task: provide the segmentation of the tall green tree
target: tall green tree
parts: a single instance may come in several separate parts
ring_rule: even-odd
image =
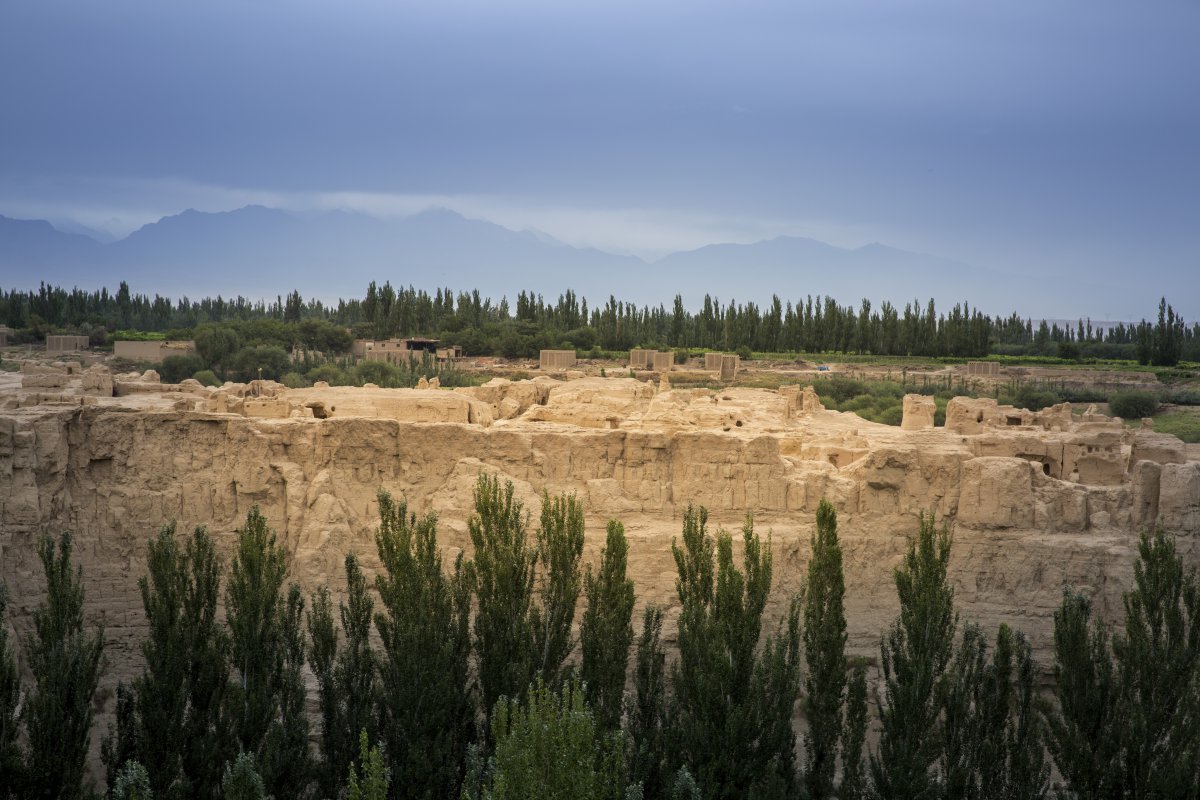
[[[588,701],[601,730],[612,731],[620,727],[629,652],[633,637],[632,616],[635,598],[633,582],[627,576],[628,545],[622,524],[614,520],[608,522],[606,544],[602,550],[599,566],[594,574],[590,564],[584,578],[586,605],[581,624],[580,636],[582,652],[581,675]]]
[[[847,638],[844,605],[845,589],[841,547],[838,539],[836,510],[822,498],[816,514],[817,529],[811,540],[812,556],[809,566],[803,603],[803,639],[807,670],[804,681],[808,727],[804,740],[807,757],[804,772],[805,791],[812,798],[825,798],[834,796],[834,780],[840,741],[846,736],[843,726],[843,706],[846,698],[847,666],[845,647]]]
[[[665,721],[667,702],[665,675],[665,655],[661,639],[663,611],[655,606],[646,605],[643,615],[642,632],[638,639],[634,675],[634,691],[626,698],[625,727],[630,781],[641,786],[645,798],[655,800],[667,794],[667,755]]]
[[[883,696],[878,699],[882,729],[877,751],[869,757],[874,796],[885,798],[926,798],[934,796],[938,787],[933,768],[940,752],[937,731],[939,709],[938,690],[953,653],[957,618],[953,609],[953,591],[946,580],[951,541],[948,527],[937,528],[932,514],[921,514],[918,535],[911,541],[903,564],[894,575],[901,613],[882,643]]]
[[[474,494],[475,512],[467,523],[475,552],[471,572],[477,605],[474,627],[480,689],[485,712],[489,715],[500,697],[519,698],[526,690],[539,666],[535,659],[535,636],[533,596],[537,550],[528,544],[526,514],[520,501],[514,499],[512,482],[501,485],[497,477],[484,474],[479,477]]]
[[[271,800],[267,793],[265,785],[258,771],[256,760],[252,752],[243,752],[231,763],[226,763],[222,781],[222,800]]]
[[[272,720],[263,744],[262,777],[269,792],[278,797],[302,798],[311,781],[313,770],[308,746],[309,724],[306,710],[307,696],[302,672],[305,662],[306,643],[304,633],[304,599],[299,585],[293,582],[289,587],[280,622],[282,652],[276,665],[275,690],[279,712],[276,718]]]
[[[38,550],[47,583],[47,599],[34,612],[34,632],[25,644],[35,685],[27,699],[24,715],[28,740],[26,797],[50,800],[72,800],[87,794],[84,784],[89,738],[93,717],[93,700],[98,682],[105,642],[103,629],[99,627],[89,634],[84,629],[82,568],[73,566],[71,560],[73,539],[70,533],[63,533],[58,543],[46,536],[39,541]]]
[[[1108,796],[1143,798],[1200,796],[1200,726],[1196,722],[1200,717],[1200,586],[1194,569],[1186,568],[1172,538],[1160,528],[1141,534],[1132,590],[1124,595],[1125,632],[1112,637],[1111,646],[1101,624],[1090,625],[1090,605],[1083,596],[1068,591],[1055,618],[1056,668],[1055,703],[1048,712],[1050,750],[1068,785],[1063,793],[1084,798]]]
[[[180,777],[183,770],[182,757],[188,746],[184,724],[188,698],[188,640],[192,634],[186,627],[184,605],[188,589],[188,567],[186,555],[178,543],[173,523],[164,527],[148,545],[148,574],[138,580],[150,635],[141,643],[145,667],[133,684],[136,700],[136,744],[131,748],[147,773],[153,794],[167,798],[169,789]]]
[[[617,800],[623,796],[623,747],[620,733],[607,733],[599,729],[583,697],[582,688],[576,678],[557,691],[545,685],[539,676],[523,702],[502,697],[491,718],[495,743],[495,765],[491,793],[492,800],[523,800],[530,797],[545,800]]]
[[[1125,759],[1127,789],[1137,798],[1181,796],[1200,796],[1200,588],[1194,568],[1186,568],[1173,540],[1161,527],[1140,536],[1139,557],[1134,566],[1134,589],[1124,596],[1125,632],[1112,638],[1123,702],[1123,720],[1126,736]]]
[[[349,768],[349,779],[346,788],[346,800],[386,800],[390,783],[390,775],[379,747],[370,745],[368,735],[365,729],[360,732],[359,755],[358,765],[351,764]]]
[[[374,617],[383,648],[379,663],[379,734],[383,743],[395,796],[432,799],[457,796],[462,782],[465,756],[473,735],[475,708],[470,679],[470,586],[460,554],[450,575],[444,572],[437,541],[436,517],[431,513],[419,518],[409,512],[405,502],[395,503],[386,492],[379,493],[380,525],[376,541],[383,572],[375,578],[381,609]]]
[[[369,592],[369,586],[354,554],[349,554],[345,560],[348,602],[339,605],[341,628],[345,636],[345,646],[339,649],[329,592],[324,586],[314,595],[308,623],[312,644],[309,661],[317,681],[322,722],[321,737],[322,765],[320,771],[321,786],[327,796],[335,796],[355,755],[356,733],[366,731],[369,739],[375,731],[376,659],[370,640],[374,604]]]
[[[183,604],[183,628],[186,634],[186,675],[187,711],[183,725],[187,744],[182,755],[185,788],[192,796],[201,800],[214,800],[222,795],[223,764],[237,751],[233,720],[225,713],[230,686],[230,637],[217,615],[220,592],[221,567],[213,538],[203,526],[194,529],[185,549],[187,581]]]
[[[866,774],[866,765],[864,761],[864,750],[868,710],[867,706],[866,663],[863,659],[857,659],[851,669],[851,675],[847,692],[847,703],[845,721],[841,743],[843,770],[842,782],[838,794],[839,800],[857,800],[867,795]]]
[[[695,776],[706,798],[791,796],[795,785],[794,738],[790,722],[799,692],[799,603],[792,602],[783,629],[769,638],[760,655],[757,647],[772,576],[770,539],[764,549],[748,517],[743,530],[743,570],[734,565],[732,536],[720,530],[715,539],[707,533],[707,510],[689,507],[684,516],[682,541],[671,544],[678,571],[676,586],[681,605],[678,636],[679,660],[672,671],[671,737],[678,760]]]
[[[284,650],[282,588],[286,572],[285,556],[258,507],[254,506],[249,512],[244,526],[237,531],[238,540],[226,592],[226,616],[231,635],[232,664],[238,675],[230,693],[230,710],[240,749],[244,752],[259,754],[262,743],[278,710],[277,683]]]
[[[6,800],[17,797],[24,778],[24,759],[18,744],[20,713],[21,687],[20,676],[13,651],[8,642],[8,628],[6,623],[8,599],[7,587],[0,583],[0,800]]]
[[[990,661],[985,637],[978,626],[971,624],[964,627],[961,643],[939,689],[942,709],[938,740],[941,746],[938,771],[942,798],[979,798],[986,800],[1017,797],[1034,799],[1045,796],[1049,771],[1045,761],[1041,719],[1034,707],[1034,669],[1029,646],[1022,635],[1001,624]]]
[[[537,588],[540,602],[532,608],[531,618],[538,673],[548,685],[557,685],[563,662],[575,645],[570,634],[581,583],[580,565],[584,540],[583,507],[574,494],[553,496],[543,492],[540,522],[536,536],[538,560],[541,566]]]
[[[1059,790],[1059,797],[1076,797],[1087,800],[1121,796],[1122,771],[1121,744],[1123,726],[1116,677],[1106,629],[1098,620],[1092,620],[1091,603],[1083,594],[1065,588],[1062,602],[1054,615],[1054,702],[1047,712],[1048,748],[1067,785]]]

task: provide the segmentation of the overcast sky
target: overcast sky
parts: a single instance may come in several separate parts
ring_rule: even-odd
[[[1193,315],[1200,311],[1200,38],[1200,2],[1163,0],[1148,3],[1060,0],[837,2],[397,2],[341,1],[72,2],[0,0],[0,215],[77,221],[121,236],[141,224],[187,208],[226,210],[253,202],[289,208],[353,208],[387,216],[439,204],[516,228],[536,227],[574,244],[652,256],[717,241],[752,241],[786,232],[853,247],[874,241],[1034,277],[1048,272],[1130,286],[1109,308],[1063,309],[1066,314],[1149,316],[1144,297],[1166,294]]]

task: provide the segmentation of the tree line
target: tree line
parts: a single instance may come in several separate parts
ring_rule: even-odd
[[[790,599],[780,620],[764,618],[773,578],[772,546],[746,518],[736,559],[732,533],[709,529],[706,509],[689,507],[672,547],[677,573],[677,658],[666,664],[662,608],[646,605],[635,642],[627,540],[620,522],[609,521],[599,562],[582,569],[583,511],[574,495],[544,496],[536,527],[508,483],[483,474],[476,484],[469,531],[475,553],[446,566],[437,542],[437,521],[380,492],[376,546],[382,570],[370,582],[353,554],[345,558],[345,600],[335,604],[327,586],[306,597],[287,577],[286,556],[257,507],[249,512],[226,573],[203,526],[183,536],[168,524],[148,544],[147,574],[138,581],[147,625],[141,674],[118,690],[116,719],[102,747],[109,797],[146,798],[611,798],[1185,798],[1200,794],[1200,588],[1162,529],[1141,536],[1122,634],[1108,632],[1083,594],[1067,589],[1054,619],[1053,687],[1041,697],[1028,641],[1005,624],[992,634],[959,619],[947,573],[952,537],[925,514],[894,577],[901,612],[880,640],[877,745],[868,748],[868,662],[846,654],[845,585],[836,511],[822,500],[803,592]],[[97,796],[86,775],[86,758],[105,641],[103,629],[85,629],[80,569],[71,565],[72,538],[39,544],[48,590],[24,647],[34,684],[23,690],[5,625],[0,625],[0,798],[77,798]],[[315,727],[307,714],[306,666],[317,686]],[[792,722],[798,708],[808,724],[798,739]],[[1062,785],[1050,786],[1051,763],[1057,766]],[[582,596],[578,643],[572,625]],[[223,581],[226,614],[217,614]]]
[[[688,310],[678,294],[670,306],[639,306],[610,296],[605,304],[592,306],[569,289],[552,301],[535,292],[519,291],[513,304],[482,297],[478,291],[427,290],[370,282],[362,299],[339,300],[336,305],[304,299],[295,291],[272,302],[233,298],[178,299],[134,294],[123,281],[116,293],[42,286],[36,291],[0,291],[0,318],[20,334],[35,338],[59,329],[89,335],[99,344],[116,332],[157,331],[182,339],[207,326],[239,323],[244,346],[265,345],[342,353],[350,342],[330,328],[346,329],[356,338],[435,336],[462,346],[469,355],[536,356],[539,349],[569,347],[582,351],[624,350],[639,346],[762,352],[818,352],[972,358],[994,354],[1135,359],[1147,364],[1171,366],[1181,361],[1200,361],[1200,323],[1187,324],[1163,298],[1157,320],[1094,327],[1090,319],[1074,325],[1020,317],[988,316],[965,302],[940,311],[932,301],[912,300],[900,307],[890,302],[841,305],[834,298],[810,295],[793,301],[774,296],[768,305],[706,297],[697,311]],[[276,328],[251,325],[261,320],[279,323]]]

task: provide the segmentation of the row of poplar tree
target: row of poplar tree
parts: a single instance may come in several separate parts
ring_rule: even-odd
[[[335,605],[327,587],[306,599],[296,584],[285,587],[286,556],[256,508],[238,535],[225,589],[225,620],[217,614],[222,572],[212,538],[202,527],[182,538],[168,525],[149,543],[148,574],[139,581],[148,629],[141,675],[118,691],[117,721],[102,745],[110,796],[121,798],[491,798],[672,799],[761,798],[1183,798],[1200,796],[1200,587],[1162,530],[1142,535],[1122,635],[1109,635],[1083,595],[1067,590],[1055,615],[1053,688],[1042,695],[1026,638],[1001,624],[992,645],[978,625],[959,624],[947,575],[951,534],[925,515],[895,576],[901,614],[880,641],[877,744],[868,748],[868,663],[846,656],[845,589],[835,510],[821,501],[804,590],[763,634],[772,580],[771,546],[745,521],[739,567],[729,532],[710,533],[704,508],[686,510],[680,539],[672,542],[679,607],[676,659],[666,664],[662,609],[646,606],[634,644],[634,587],[627,575],[628,546],[621,523],[610,521],[599,563],[583,571],[584,513],[574,496],[544,496],[536,529],[508,483],[481,475],[469,524],[474,559],[443,565],[434,515],[417,516],[382,492],[376,542],[381,568],[372,586],[352,555],[345,558],[346,600]],[[0,797],[71,798],[90,796],[85,765],[105,635],[85,630],[80,572],[71,562],[71,538],[39,544],[49,590],[25,647],[35,686],[23,694],[11,647],[0,624]],[[319,721],[311,727],[303,670],[315,676]],[[584,606],[576,643],[572,627],[581,593]],[[792,721],[797,708],[806,722],[798,739]],[[1051,761],[1063,782],[1050,787]]]

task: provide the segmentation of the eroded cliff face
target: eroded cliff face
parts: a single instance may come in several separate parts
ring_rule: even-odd
[[[1115,621],[1130,583],[1138,531],[1159,521],[1180,536],[1179,547],[1193,563],[1200,561],[1200,467],[1174,439],[1061,409],[1023,416],[973,400],[956,405],[945,428],[932,428],[917,401],[907,430],[868,423],[851,414],[824,411],[810,391],[665,390],[626,379],[588,379],[566,382],[500,383],[461,392],[324,389],[288,392],[279,387],[227,387],[219,393],[194,387],[134,390],[121,397],[21,396],[0,413],[0,578],[10,586],[15,633],[26,636],[44,588],[34,543],[41,534],[73,530],[90,613],[105,624],[109,645],[96,737],[108,725],[117,680],[129,680],[140,667],[139,643],[146,631],[136,579],[144,574],[146,541],[165,523],[208,526],[226,559],[250,506],[258,504],[291,557],[290,576],[310,592],[325,581],[341,593],[343,555],[355,551],[369,574],[378,566],[373,540],[378,489],[407,500],[412,510],[438,512],[440,541],[450,556],[470,547],[467,526],[475,480],[484,471],[509,479],[536,519],[541,492],[575,492],[585,502],[588,535],[585,560],[596,559],[610,517],[624,522],[630,541],[630,567],[639,600],[667,607],[667,640],[672,639],[676,602],[671,544],[688,503],[708,506],[711,526],[739,530],[749,512],[759,533],[770,533],[776,564],[772,616],[802,587],[817,503],[825,496],[836,506],[845,559],[850,648],[871,657],[897,610],[892,576],[922,511],[931,510],[953,527],[952,576],[960,616],[991,629],[1004,621],[1027,633],[1042,664],[1048,664],[1053,612],[1066,585],[1091,593],[1102,616]]]

